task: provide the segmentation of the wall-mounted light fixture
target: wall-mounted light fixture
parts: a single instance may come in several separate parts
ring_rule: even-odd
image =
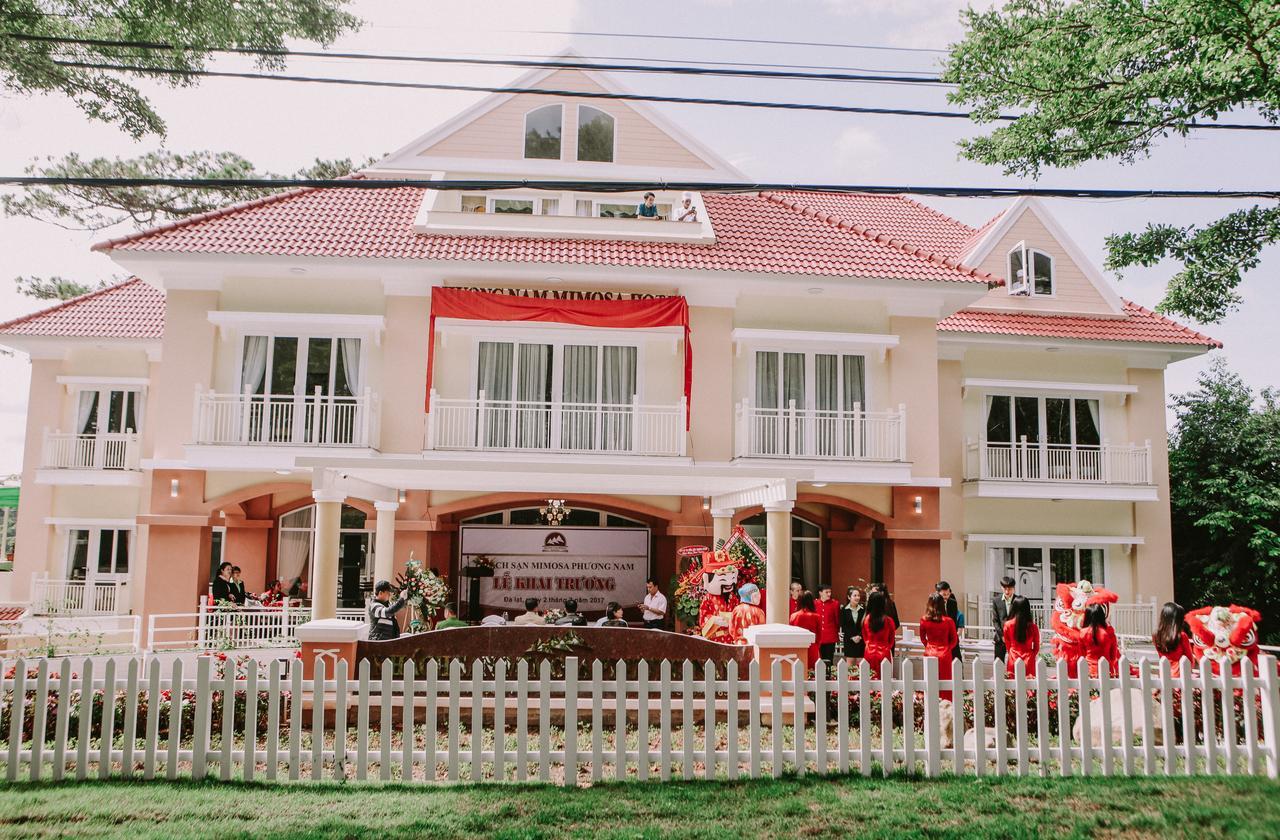
[[[915,514],[920,515],[923,511],[923,501],[922,496],[915,496],[913,505]]]
[[[398,491],[398,503],[405,503],[406,499],[406,491],[402,489]]]
[[[179,487],[180,489],[179,479],[175,478],[170,481],[170,494],[171,498],[177,498],[179,495]]]
[[[702,499],[702,510],[706,511],[710,510],[710,497],[705,497],[705,495]]]

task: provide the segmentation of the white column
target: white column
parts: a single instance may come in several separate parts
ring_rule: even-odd
[[[713,549],[723,541],[727,541],[731,537],[734,509],[713,509],[711,513],[713,520]]]
[[[336,618],[336,609],[341,509],[346,496],[340,491],[328,490],[314,490],[313,495],[316,502],[315,537],[315,552],[311,591],[313,620]]]
[[[788,610],[789,585],[791,577],[791,513],[794,507],[794,501],[780,501],[765,504],[766,520],[767,585],[766,592],[766,613],[769,624],[788,624]]]
[[[375,501],[376,519],[374,570],[374,582],[385,580],[390,581],[394,573],[395,520],[398,502]]]

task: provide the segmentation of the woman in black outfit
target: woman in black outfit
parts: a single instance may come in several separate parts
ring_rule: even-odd
[[[840,608],[839,622],[843,640],[844,657],[849,661],[850,666],[855,666],[865,653],[865,643],[862,638],[862,624],[866,614],[862,592],[856,587],[850,586],[847,590],[847,603]]]

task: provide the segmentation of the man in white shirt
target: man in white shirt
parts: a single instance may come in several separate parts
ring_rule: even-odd
[[[512,625],[542,625],[546,623],[544,617],[537,612],[540,601],[536,598],[530,597],[525,599],[525,605],[526,611],[512,620]]]
[[[637,605],[643,612],[642,616],[646,629],[663,629],[664,622],[668,606],[666,597],[660,592],[655,579],[651,578],[646,581],[646,594],[642,603]]]

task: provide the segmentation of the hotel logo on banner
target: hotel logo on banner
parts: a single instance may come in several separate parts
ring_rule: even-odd
[[[560,532],[556,531],[552,531],[546,535],[543,544],[543,552],[568,552],[568,545],[566,537]]]

